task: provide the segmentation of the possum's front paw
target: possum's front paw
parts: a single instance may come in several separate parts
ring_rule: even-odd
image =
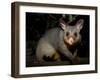
[[[76,57],[72,60],[72,64],[79,64],[80,62],[80,58],[78,56]]]

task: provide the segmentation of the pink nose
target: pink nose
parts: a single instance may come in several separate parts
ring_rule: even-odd
[[[74,41],[72,37],[70,37],[68,41],[70,45],[72,45]]]

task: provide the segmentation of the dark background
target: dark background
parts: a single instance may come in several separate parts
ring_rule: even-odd
[[[35,64],[35,53],[37,45],[37,44],[39,40],[45,32],[46,31],[49,29],[56,27],[59,27],[59,19],[61,19],[61,18],[67,22],[71,21],[70,22],[70,25],[74,25],[79,19],[84,19],[84,25],[81,31],[82,41],[79,48],[78,54],[80,57],[87,58],[88,60],[88,61],[87,61],[82,64],[89,64],[89,28],[90,24],[89,26],[89,15],[74,15],[68,14],[64,15],[60,14],[53,14],[37,13],[31,13],[27,12],[26,15],[26,67],[37,66],[39,65]]]

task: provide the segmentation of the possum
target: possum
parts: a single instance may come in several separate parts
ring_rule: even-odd
[[[60,54],[64,55],[69,60],[73,63],[76,63],[79,59],[79,57],[77,57],[77,51],[76,47],[73,53],[70,50],[70,49],[75,47],[75,45],[78,45],[81,41],[81,37],[80,32],[83,27],[84,20],[82,19],[78,20],[74,26],[67,24],[64,20],[60,19],[62,20],[59,20],[60,27],[56,28],[53,28],[47,31],[40,39],[37,46],[36,53],[36,57],[39,62],[55,61],[61,61],[61,59]]]

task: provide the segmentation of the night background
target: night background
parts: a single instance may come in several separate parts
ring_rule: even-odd
[[[71,22],[68,24],[73,25],[80,19],[83,19],[84,21],[84,25],[80,33],[82,37],[82,40],[80,46],[78,50],[78,56],[84,58],[84,61],[80,64],[89,64],[89,25],[90,27],[89,22],[89,15],[79,15],[63,14],[55,14],[39,13],[34,13],[26,12],[26,67],[42,66],[43,66],[45,65],[37,64],[37,63],[35,59],[36,59],[35,54],[36,54],[35,50],[36,51],[37,44],[39,40],[44,34],[46,31],[52,28],[56,27],[60,27],[59,24],[59,19],[61,19],[61,18],[66,22]],[[64,65],[66,63],[62,62],[64,63],[60,63],[60,65]]]

